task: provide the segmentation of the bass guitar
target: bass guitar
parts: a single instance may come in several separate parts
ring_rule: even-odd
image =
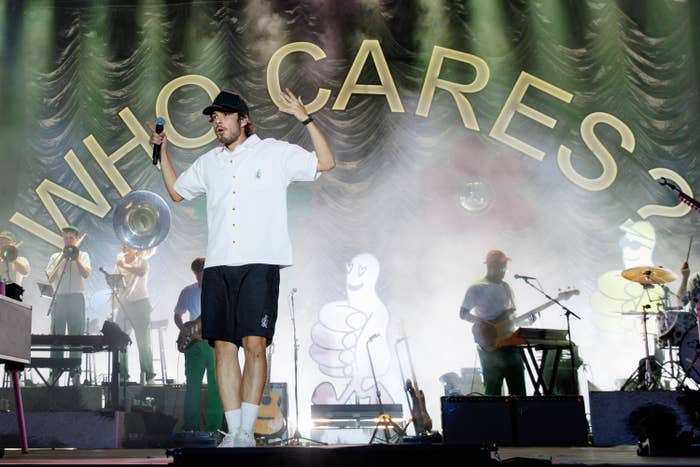
[[[184,323],[184,327],[180,332],[177,339],[177,345],[178,351],[184,353],[194,344],[202,339],[201,331],[202,327],[201,322],[201,316],[195,320]]]
[[[487,320],[476,318],[477,320],[472,327],[472,333],[475,341],[483,351],[493,351],[507,343],[506,339],[514,333],[521,323],[528,322],[532,323],[536,320],[540,312],[554,304],[555,300],[551,300],[521,315],[514,317],[515,309],[511,309],[503,311],[495,320]],[[556,299],[558,301],[566,300],[580,293],[578,289],[568,289],[559,293]]]
[[[404,388],[409,399],[409,406],[416,435],[429,434],[432,429],[432,421],[427,411],[424,393],[418,386],[407,338],[403,330],[403,321],[402,324],[402,337],[398,340],[405,342],[406,348],[406,352],[411,373],[411,378],[407,378],[405,382]]]
[[[271,363],[274,344],[272,344],[268,347],[267,356],[267,378],[257,418],[254,429],[255,434],[263,438],[277,438],[281,436],[286,429],[286,423],[282,412],[280,394],[271,390],[270,376],[271,374]]]

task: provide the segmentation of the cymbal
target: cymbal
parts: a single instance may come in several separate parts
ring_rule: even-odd
[[[635,267],[627,269],[621,272],[622,277],[631,281],[639,283],[643,285],[652,285],[663,284],[675,281],[678,277],[672,272],[662,268],[650,266],[643,266],[641,267]]]

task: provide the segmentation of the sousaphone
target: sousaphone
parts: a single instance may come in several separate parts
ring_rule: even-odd
[[[153,248],[162,242],[169,232],[171,220],[171,210],[163,198],[155,193],[143,190],[138,190],[130,193],[124,197],[115,205],[113,215],[113,225],[115,233],[122,242],[138,250],[144,250]]]

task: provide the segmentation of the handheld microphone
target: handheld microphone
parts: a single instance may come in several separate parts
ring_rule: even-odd
[[[518,274],[514,274],[514,278],[516,279],[531,280],[536,280],[536,278],[531,276],[520,275]]]
[[[157,165],[160,160],[161,144],[154,144],[153,148],[152,161],[153,165]],[[165,119],[160,116],[156,118],[155,125],[156,123],[155,130],[159,135],[163,131],[165,123]]]
[[[109,275],[104,269],[103,267],[99,267],[99,271],[103,273],[105,276],[106,278]]]

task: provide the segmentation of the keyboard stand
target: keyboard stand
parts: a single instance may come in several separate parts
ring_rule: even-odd
[[[534,395],[538,396],[545,395],[552,395],[555,386],[559,363],[562,352],[567,347],[557,344],[529,343],[524,345],[519,346],[521,355],[534,389]],[[552,374],[549,382],[547,382],[544,373],[546,359],[550,351],[554,351],[554,360],[552,368]],[[536,357],[534,350],[541,350],[541,357],[539,363]]]

